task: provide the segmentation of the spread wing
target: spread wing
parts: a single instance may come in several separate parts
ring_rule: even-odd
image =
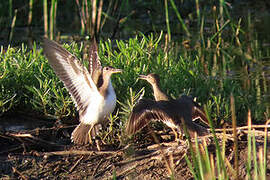
[[[100,61],[100,59],[98,55],[98,47],[95,38],[92,41],[92,42],[89,49],[89,72],[94,82],[97,86],[99,88],[101,86],[102,82],[102,67]]]
[[[170,102],[166,101],[158,101],[158,102],[151,100],[142,99],[134,106],[133,110],[130,115],[129,118],[126,128],[126,132],[130,135],[135,133],[145,127],[149,122],[154,121],[158,121],[158,120],[162,121],[166,124],[178,124],[182,122],[174,122],[177,118],[175,114],[173,112],[171,108],[174,108]]]
[[[192,112],[192,119],[194,120],[198,118],[205,124],[209,126],[209,122],[203,109],[198,106],[195,105]]]
[[[189,105],[191,109],[192,107],[192,119],[193,121],[198,118],[204,123],[204,124],[209,125],[209,122],[203,109],[198,103],[194,101],[192,97],[184,95],[182,96],[178,99],[179,102],[187,104],[188,107]]]
[[[171,128],[180,130],[183,126],[182,127],[184,121],[186,127],[190,134],[195,132],[199,135],[203,135],[209,132],[203,127],[199,125],[192,121],[192,107],[188,101],[181,100],[181,101],[177,100],[163,101],[156,101],[141,99],[135,106],[130,116],[126,127],[126,131],[128,135],[133,134],[140,130],[144,127],[150,122],[159,120],[161,121]]]
[[[56,74],[64,84],[68,90],[72,97],[72,98],[76,105],[78,111],[83,111],[88,105],[91,100],[96,97],[99,93],[96,86],[87,70],[80,62],[77,58],[57,43],[48,39],[44,38],[44,46],[43,44],[44,51],[49,63],[54,70]]]

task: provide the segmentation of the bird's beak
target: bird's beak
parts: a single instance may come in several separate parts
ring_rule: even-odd
[[[145,75],[139,75],[139,79],[142,79],[146,80],[147,78],[147,76]]]
[[[113,69],[112,73],[121,73],[122,71],[122,69]]]

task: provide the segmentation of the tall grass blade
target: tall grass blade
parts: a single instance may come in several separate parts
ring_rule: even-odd
[[[270,119],[268,120],[267,120],[265,129],[264,142],[263,157],[263,171],[262,175],[264,180],[266,180],[267,162],[267,156],[268,158],[267,154],[267,150],[268,138],[268,128],[267,128],[270,123]]]
[[[172,6],[176,14],[179,21],[182,26],[183,29],[187,36],[191,36],[191,35],[182,18],[174,2],[174,0],[170,0]]]
[[[205,139],[203,139],[203,145],[205,149],[204,148],[205,160],[205,165],[207,172],[207,176],[205,177],[208,177],[209,179],[213,179],[215,178],[214,167],[213,169],[214,165],[212,167],[210,156],[208,149],[207,144]]]
[[[13,2],[12,0],[9,0],[9,18],[12,19],[12,14],[13,4],[12,6]]]
[[[83,12],[85,11],[81,8],[81,6],[79,0],[76,0],[76,2],[80,16],[81,30],[81,35],[84,35],[85,31],[85,26],[86,22],[85,17]]]
[[[118,2],[118,0],[114,1],[109,1],[109,3],[106,13],[105,12],[101,13],[105,16],[104,17],[102,21],[99,29],[102,29],[104,25],[106,22],[106,21],[109,16],[109,14],[113,14],[113,10],[117,9],[118,5],[119,0]]]
[[[202,174],[199,172],[201,172],[200,165],[201,162],[200,161],[196,155],[196,153],[200,153],[200,151],[197,151],[196,146],[196,144],[194,149],[193,145],[193,141],[192,143],[191,138],[188,131],[187,132],[187,128],[184,122],[183,118],[181,118],[181,121],[183,125],[184,132],[187,138],[188,143],[190,148],[189,148],[191,156],[193,167],[191,166],[194,172],[193,177],[194,175],[194,179],[200,179],[202,178]],[[198,138],[195,138],[195,142],[197,139]]]
[[[83,3],[83,11],[85,18],[85,25],[87,34],[90,34],[91,26],[90,12],[89,8],[90,10],[90,6],[93,8],[93,7],[92,3],[93,4],[92,0],[91,1],[91,2],[89,6],[88,1],[90,2],[89,0],[84,0]]]
[[[253,151],[253,155],[252,153],[253,157],[254,171],[254,177],[252,177],[256,180],[260,180],[258,178],[258,169],[257,156],[256,145],[255,134],[255,130],[254,128],[251,134],[252,134],[252,143],[253,147],[252,145]]]
[[[30,26],[32,22],[33,8],[33,0],[29,0],[29,7],[28,20],[28,26]]]
[[[227,20],[221,28],[210,38],[210,41],[213,41],[214,37],[215,39],[217,35],[218,36],[221,32],[222,34],[223,29],[230,23],[230,20]]]
[[[234,147],[234,168],[236,172],[236,176],[235,178],[236,180],[239,179],[239,170],[238,153],[238,142],[237,129],[236,131],[237,126],[236,122],[235,107],[234,97],[231,93],[230,99],[231,105],[232,121],[233,133],[234,145],[233,149]]]
[[[165,5],[165,12],[166,22],[167,30],[168,38],[168,42],[172,41],[171,40],[171,37],[170,26],[168,12],[168,5],[167,0],[164,1]]]
[[[197,22],[197,24],[198,28],[199,28],[202,22],[201,21],[200,9],[199,0],[195,0],[196,6]]]
[[[17,16],[17,9],[15,9],[14,14],[13,20],[12,20],[10,32],[9,37],[9,42],[11,42],[13,37],[14,30],[16,22]]]
[[[57,0],[52,0],[51,4],[50,15],[50,39],[54,39],[54,35],[56,22],[56,18],[57,4]]]
[[[32,22],[33,10],[33,6],[34,0],[29,0],[29,6],[28,19],[27,26],[28,26],[27,30],[27,34],[29,43],[30,46],[32,44],[31,39],[31,33],[32,35],[31,31],[32,33],[31,26]]]
[[[94,37],[95,33],[96,23],[97,7],[97,3],[96,0],[92,0],[92,5],[91,3],[92,7],[92,16],[91,19],[92,17],[91,22],[90,36],[93,37]]]
[[[196,156],[198,164],[199,172],[201,179],[204,180],[204,170],[203,165],[204,167],[204,162],[202,158],[198,143],[198,138],[196,133],[195,138],[195,144],[196,154],[197,154]]]
[[[193,164],[195,163],[192,164],[187,155],[185,155],[185,159],[187,163],[187,167],[188,165],[190,172],[191,170],[191,174],[192,174],[194,179],[197,180],[198,179],[197,174],[194,170]]]
[[[247,176],[249,180],[253,179],[252,178],[251,169],[251,142],[252,144],[251,137],[251,133],[252,135],[251,128],[252,124],[251,119],[251,113],[249,108],[248,115],[248,153],[247,166],[246,164],[247,168]]]
[[[221,149],[220,148],[219,144],[215,131],[213,124],[213,122],[209,115],[208,111],[207,110],[205,105],[204,107],[204,111],[205,109],[206,116],[209,121],[209,122],[211,133],[213,136],[214,141],[216,149],[217,166],[218,172],[219,177],[224,179],[228,179],[227,171],[226,170],[224,158],[223,158]]]
[[[43,0],[43,10],[44,24],[44,36],[47,37],[48,37],[48,5],[47,0]]]
[[[97,20],[97,28],[96,29],[98,30],[96,30],[98,34],[100,30],[101,20],[101,18],[103,6],[103,0],[100,0],[99,3],[98,11]]]
[[[264,159],[264,155],[263,153],[264,149],[260,147],[259,150],[258,154],[260,155],[258,156],[259,162],[259,173],[258,171],[259,175],[259,179],[261,180],[265,180],[266,177],[265,174],[266,176],[264,166],[264,162],[263,157]]]
[[[223,26],[224,20],[224,15],[223,11],[224,13],[223,9],[225,2],[224,4],[224,0],[220,0],[219,3],[220,7],[219,5],[219,10],[220,20],[219,19],[220,24],[219,22],[220,26]]]

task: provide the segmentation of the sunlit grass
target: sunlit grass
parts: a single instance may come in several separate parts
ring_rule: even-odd
[[[213,126],[218,126],[225,122],[230,124],[232,118],[239,126],[245,124],[246,114],[251,112],[254,122],[260,123],[269,117],[269,81],[264,70],[265,59],[270,59],[270,49],[264,46],[265,41],[258,39],[258,34],[254,30],[251,14],[246,17],[233,18],[230,13],[230,5],[223,0],[216,4],[212,4],[202,7],[200,1],[195,0],[195,11],[184,17],[175,0],[170,0],[158,4],[148,11],[151,18],[153,31],[159,33],[147,35],[134,30],[137,36],[124,40],[107,39],[99,41],[99,54],[102,64],[124,69],[123,73],[112,77],[118,101],[115,113],[110,116],[108,126],[100,136],[105,143],[122,146],[126,143],[124,130],[128,116],[137,100],[142,94],[147,98],[153,98],[151,87],[146,82],[137,80],[139,74],[156,73],[160,75],[162,89],[168,94],[175,98],[182,94],[186,94],[197,97],[197,102],[204,105],[209,117],[216,150],[215,155],[207,149],[206,142],[199,144],[196,140],[194,149],[190,148],[191,158],[186,156],[187,163],[195,179],[228,179],[232,177],[237,180],[238,172],[238,162],[230,163],[225,155],[225,134],[221,144],[217,139]],[[6,113],[33,113],[50,118],[59,119],[74,118],[76,113],[75,107],[67,91],[48,63],[38,43],[30,49],[23,44],[19,48],[9,47],[5,49],[1,46],[0,59],[0,116]],[[106,8],[100,0],[92,6],[85,1],[76,1],[81,13],[81,34],[98,35],[109,20],[119,24],[115,31],[121,28],[131,19],[135,12],[129,11],[131,6],[128,2],[110,1]],[[247,179],[265,179],[266,169],[266,156],[267,134],[265,136],[263,149],[256,146],[255,136],[250,124],[248,135],[246,169]],[[44,34],[53,38],[56,32],[56,13],[60,11],[57,7],[57,1],[52,1],[49,14],[47,0],[44,0]],[[81,60],[85,44],[72,42],[62,45]],[[12,1],[9,0],[9,16],[11,30],[8,39],[12,41],[14,28],[16,26],[17,10],[13,12]],[[154,21],[164,21],[163,29],[167,32],[159,31]],[[155,8],[165,14],[155,17]],[[235,143],[235,157],[240,156],[237,152],[238,147]],[[174,33],[184,34],[180,37],[175,37]],[[32,15],[32,7],[29,11],[29,20]],[[233,93],[234,103],[230,105],[231,99]]]
[[[238,152],[238,148],[234,148],[232,152],[228,152],[231,148],[225,148],[226,141],[226,135],[224,130],[223,138],[219,140],[217,138],[210,119],[211,132],[215,146],[215,152],[209,150],[205,138],[199,143],[197,138],[195,138],[195,148],[190,147],[190,151],[192,156],[185,156],[186,161],[191,173],[196,180],[207,179],[214,179],[212,180],[218,179],[222,180],[227,179],[241,179],[241,177],[247,179],[261,180],[266,179],[267,161],[267,150],[268,132],[266,127],[265,130],[264,141],[259,147],[255,144],[259,144],[255,139],[255,132],[252,128],[251,120],[249,111],[248,120],[248,125],[247,142],[244,142],[246,149],[241,149],[242,152]],[[233,135],[234,141],[234,147],[239,145],[237,141],[238,136],[235,134]],[[229,161],[228,156],[224,155],[230,153],[234,155],[234,161]],[[239,165],[238,161],[241,161],[245,163],[244,167]],[[241,158],[238,154],[242,153]],[[269,121],[265,124],[268,125]],[[239,172],[241,169],[241,175]]]
[[[125,102],[129,97],[128,92],[131,87],[134,91],[146,87],[145,97],[152,97],[150,86],[145,82],[137,80],[139,74],[158,73],[161,78],[161,87],[169,94],[173,97],[177,97],[182,94],[187,94],[196,97],[198,102],[206,105],[211,117],[213,118],[214,124],[219,124],[220,120],[230,121],[229,97],[233,92],[236,102],[235,107],[239,120],[244,119],[246,113],[249,107],[258,120],[264,119],[264,113],[268,106],[262,98],[259,102],[257,97],[263,97],[265,91],[261,90],[258,95],[257,79],[248,79],[250,88],[246,88],[243,84],[242,76],[225,76],[219,73],[215,76],[211,76],[206,73],[200,58],[198,54],[194,54],[196,50],[192,51],[187,51],[184,54],[180,53],[183,49],[175,45],[166,52],[163,48],[164,37],[161,33],[158,37],[153,35],[147,37],[143,35],[125,41],[121,40],[111,41],[101,41],[99,45],[99,54],[103,65],[108,65],[125,70],[121,75],[116,75],[112,77],[114,85],[119,102]],[[6,109],[26,109],[40,113],[46,116],[51,116],[57,118],[74,115],[74,106],[67,92],[62,83],[54,73],[40,49],[35,46],[31,50],[23,45],[21,47],[15,48],[9,47],[6,51],[2,50],[0,63],[1,69],[2,103],[1,108]],[[70,51],[81,59],[84,44],[71,43],[70,45],[63,45]],[[233,71],[234,65],[228,56],[227,69]],[[209,57],[217,52],[205,49],[204,52]],[[214,70],[209,66],[207,66],[208,72]],[[12,102],[12,106],[8,103],[3,102]],[[228,51],[225,47],[222,51]],[[259,112],[257,107],[261,107]],[[234,56],[231,51],[231,56]]]

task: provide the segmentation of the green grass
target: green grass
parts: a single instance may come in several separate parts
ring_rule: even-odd
[[[99,54],[103,65],[108,65],[125,70],[122,74],[113,76],[113,84],[116,88],[116,93],[118,96],[118,101],[123,103],[130,98],[129,89],[138,92],[142,87],[146,87],[145,97],[152,97],[152,91],[150,86],[146,82],[137,80],[139,74],[158,73],[161,78],[161,85],[164,90],[173,97],[177,97],[182,94],[189,94],[197,97],[197,101],[202,104],[206,104],[208,110],[214,122],[217,123],[222,119],[230,122],[229,99],[231,93],[235,98],[238,122],[243,123],[249,107],[253,116],[258,122],[264,120],[264,112],[266,112],[268,107],[266,102],[263,98],[265,94],[264,88],[260,82],[265,78],[258,74],[250,74],[250,79],[245,79],[244,74],[240,74],[240,76],[228,76],[222,72],[217,71],[215,76],[211,75],[213,70],[210,65],[204,66],[211,63],[211,58],[202,65],[201,55],[196,52],[200,51],[204,51],[204,57],[214,57],[217,52],[210,49],[202,49],[187,50],[176,44],[166,52],[162,47],[164,42],[164,37],[162,33],[158,36],[151,35],[146,37],[142,35],[132,38],[127,41],[117,40],[113,42],[109,40],[100,42],[99,47]],[[68,93],[52,70],[42,52],[42,48],[37,48],[35,44],[33,49],[28,49],[23,44],[20,48],[14,48],[10,47],[1,51],[0,71],[1,99],[0,107],[2,112],[12,109],[13,111],[22,110],[33,111],[44,115],[59,118],[67,116],[74,115],[74,106]],[[238,67],[237,62],[231,59],[232,56],[238,56],[231,51],[229,56],[224,56],[226,63],[226,71],[234,71],[237,73],[242,73],[242,67]],[[65,45],[66,48],[80,58],[82,57],[82,50],[84,45],[72,43],[71,45]],[[245,62],[250,66],[254,66],[253,61]],[[225,52],[231,50],[226,47],[221,50]],[[249,88],[243,86],[249,80]],[[240,72],[237,69],[241,68]],[[222,64],[218,66],[221,68]]]
[[[191,156],[191,160],[186,154],[185,158],[191,172],[195,180],[208,179],[218,179],[222,180],[229,179],[240,179],[240,174],[237,175],[236,168],[240,168],[235,166],[229,162],[228,157],[225,156],[228,150],[223,149],[217,144],[215,145],[216,151],[216,159],[214,159],[214,152],[209,151],[205,142],[199,146],[196,138],[195,143],[196,145],[194,151],[191,147],[189,150],[195,155]],[[267,136],[264,137],[265,141],[263,146],[265,148],[256,147],[256,143],[254,133],[250,131],[248,135],[248,151],[245,159],[241,159],[244,160],[246,164],[245,168],[240,170],[246,172],[246,178],[248,179],[261,180],[266,179],[266,173],[267,167],[266,156],[267,152],[265,147],[266,147]],[[223,139],[221,144],[223,144],[226,139]]]
[[[250,108],[253,122],[260,123],[269,118],[269,80],[265,69],[270,65],[266,63],[270,56],[270,48],[264,45],[267,41],[268,36],[262,38],[260,32],[256,32],[256,25],[250,13],[245,17],[232,17],[230,8],[224,0],[220,0],[218,4],[209,3],[204,6],[197,0],[194,1],[196,9],[184,17],[183,10],[178,8],[181,3],[171,0],[160,3],[156,2],[147,2],[137,5],[142,7],[151,6],[148,11],[151,22],[146,26],[139,22],[132,24],[134,16],[148,14],[144,12],[133,12],[131,2],[118,4],[119,10],[112,11],[109,7],[106,12],[102,11],[102,18],[97,22],[104,33],[106,28],[104,24],[119,23],[119,27],[124,29],[131,34],[138,34],[126,40],[100,40],[99,45],[99,54],[102,64],[124,69],[123,73],[113,76],[112,80],[118,98],[118,102],[115,114],[111,115],[108,127],[101,136],[104,141],[116,145],[122,145],[126,143],[124,132],[125,123],[136,100],[142,94],[147,98],[153,98],[150,84],[137,79],[140,74],[156,73],[160,75],[162,89],[168,94],[176,98],[183,93],[197,97],[197,101],[205,106],[213,125],[219,126],[223,121],[231,123],[232,116],[236,118],[237,126],[245,124],[248,111]],[[39,42],[30,49],[23,44],[18,48],[10,47],[5,49],[1,46],[0,59],[0,116],[9,113],[28,113],[55,119],[74,118],[76,113],[74,105],[67,91],[48,63]],[[191,159],[185,158],[195,179],[215,179],[217,174],[219,179],[227,179],[230,175],[235,173],[231,165],[226,164],[225,151],[225,141],[220,145],[214,135],[217,159],[214,165],[208,148],[204,149],[204,154],[199,153],[199,144],[197,143]],[[266,171],[266,154],[257,160],[254,155],[257,150],[254,137],[250,129],[248,139],[247,175],[249,179],[258,178],[264,178]],[[6,12],[1,12],[0,24],[8,24],[9,20],[11,24],[10,40],[12,39],[14,26],[22,24],[27,21],[21,19],[21,14],[17,19],[16,12],[12,13],[12,1],[9,1],[9,17]],[[85,44],[72,42],[63,46],[78,57],[82,59]],[[59,13],[61,8],[54,9],[56,5],[51,7],[50,36],[53,36],[55,26],[58,22],[55,13]],[[34,17],[40,17],[36,14],[43,12],[33,9],[33,25],[37,21]],[[232,94],[234,98],[234,110],[235,114],[231,112],[230,98]],[[150,29],[156,33],[146,35],[139,32]],[[72,17],[75,10],[65,16]],[[157,13],[161,9],[163,13],[160,17]],[[266,137],[263,151],[266,152]],[[213,166],[217,167],[217,171],[213,171]],[[179,37],[173,34],[184,34]],[[114,6],[115,2],[106,6]],[[160,26],[159,21],[165,23]],[[78,27],[78,21],[74,26]],[[255,173],[253,178],[252,169]],[[18,14],[23,10],[19,9]]]
[[[235,97],[231,96],[231,109],[233,125],[233,150],[226,148],[228,134],[225,134],[225,128],[222,137],[222,138],[218,140],[212,121],[209,115],[206,110],[207,116],[210,121],[210,127],[215,147],[215,151],[209,150],[207,144],[206,139],[202,138],[200,143],[198,143],[198,138],[194,138],[195,142],[195,146],[191,147],[188,152],[192,154],[189,158],[186,154],[185,157],[186,161],[190,170],[193,175],[194,179],[198,180],[209,179],[218,179],[222,180],[229,179],[243,179],[241,178],[258,180],[261,179],[266,179],[267,163],[267,153],[268,131],[266,127],[264,136],[259,136],[264,138],[263,143],[258,143],[255,139],[255,133],[254,129],[251,129],[252,127],[250,112],[248,113],[247,122],[248,128],[247,137],[247,141],[241,141],[242,149],[240,150],[238,146],[239,140],[236,129],[236,120],[234,106],[234,98]],[[240,166],[240,161],[246,165],[244,166]],[[270,121],[268,120],[264,125],[268,125]],[[229,160],[232,156],[235,157],[230,160]],[[190,141],[189,139],[189,143],[192,144]],[[243,170],[245,174],[243,174]]]

